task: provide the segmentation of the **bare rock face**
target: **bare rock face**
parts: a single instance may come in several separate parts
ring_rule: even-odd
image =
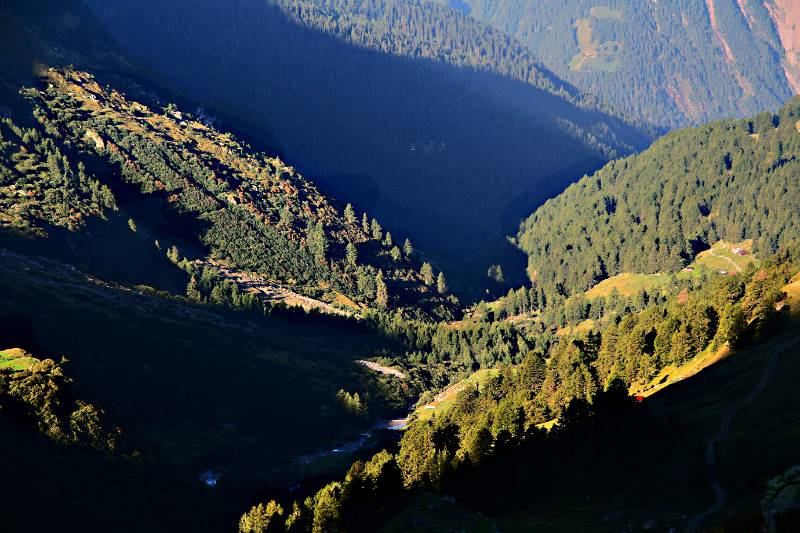
[[[762,512],[765,520],[764,531],[768,532],[797,531],[800,526],[800,465],[796,465],[788,470],[783,474],[769,481],[762,503]]]
[[[779,35],[785,53],[783,65],[786,77],[795,93],[800,93],[800,24],[800,4],[794,0],[773,0],[773,2],[765,2],[764,5],[772,18]]]

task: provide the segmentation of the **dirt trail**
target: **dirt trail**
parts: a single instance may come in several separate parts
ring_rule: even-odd
[[[359,360],[355,362],[366,367],[373,371],[381,373],[387,375],[391,375],[396,377],[402,380],[406,378],[406,375],[401,371],[391,367],[385,366],[375,362],[364,360]]]
[[[798,340],[792,339],[773,347],[773,353],[759,381],[744,398],[735,404],[723,415],[718,433],[710,441],[707,446],[705,460],[708,482],[714,494],[714,503],[710,508],[695,516],[687,523],[686,532],[691,533],[697,530],[703,521],[723,508],[727,500],[727,493],[719,481],[716,469],[716,446],[727,437],[729,432],[732,421],[737,412],[757,398],[769,382],[775,371],[782,351],[789,345],[796,344]]]
[[[713,248],[709,250],[709,255],[711,255],[720,259],[723,259],[730,263],[734,268],[737,272],[742,272],[742,268],[735,263],[734,261],[727,257],[722,256],[714,252]]]
[[[256,293],[263,299],[271,303],[280,302],[284,303],[291,307],[301,307],[307,311],[314,310],[333,315],[352,317],[357,319],[361,318],[357,314],[340,309],[322,301],[299,294],[283,286],[266,280],[256,275],[230,268],[227,264],[215,259],[208,258],[204,260],[196,260],[197,264],[209,265],[219,271],[222,277],[237,284],[241,292]]]

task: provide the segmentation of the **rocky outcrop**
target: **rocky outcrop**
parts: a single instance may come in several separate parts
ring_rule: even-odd
[[[796,465],[781,475],[769,481],[762,503],[762,512],[765,520],[764,531],[769,532],[789,531],[794,530],[800,525],[800,465]]]

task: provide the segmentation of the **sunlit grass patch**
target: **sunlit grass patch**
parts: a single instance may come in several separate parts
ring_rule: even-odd
[[[24,350],[17,348],[10,348],[12,349],[0,350],[0,370],[5,369],[9,369],[16,371],[26,370],[30,368],[39,361]]]

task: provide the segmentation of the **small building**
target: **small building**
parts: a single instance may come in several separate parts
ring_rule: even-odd
[[[747,256],[748,254],[747,250],[744,249],[740,247],[732,248],[732,252],[737,255],[742,256]]]

